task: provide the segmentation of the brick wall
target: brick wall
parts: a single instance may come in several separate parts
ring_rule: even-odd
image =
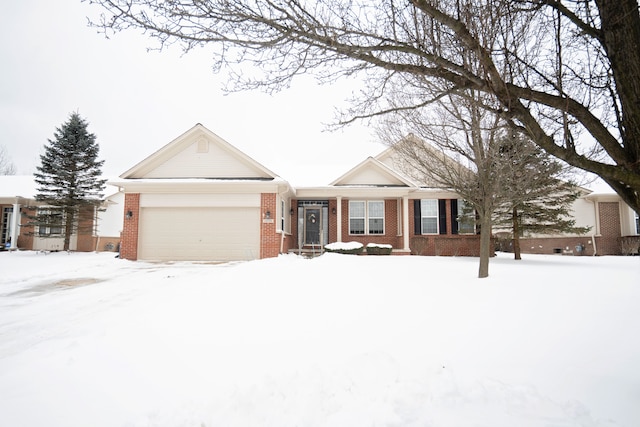
[[[446,234],[440,235],[416,235],[414,231],[414,211],[413,201],[410,201],[408,214],[410,246],[413,254],[431,255],[466,256],[479,256],[479,235],[451,235],[454,216],[452,212],[451,200],[445,200],[446,214]],[[368,243],[389,244],[395,249],[403,248],[404,244],[398,218],[403,216],[397,199],[385,199],[385,235],[349,235],[349,199],[344,198],[341,202],[341,209],[342,213],[341,224],[342,229],[341,242],[357,241],[366,246]],[[329,242],[337,242],[337,215],[333,213],[333,209],[337,207],[337,201],[333,198],[329,203]],[[293,242],[293,247],[297,247],[298,225],[297,201],[293,200],[292,205],[294,212],[292,216],[291,230]]]
[[[410,238],[410,244],[411,254],[415,255],[432,256],[480,256],[480,235],[426,235],[414,236]],[[492,238],[492,247],[494,247]]]
[[[138,239],[139,225],[140,203],[140,193],[129,193],[125,195],[124,209],[123,212],[124,217],[123,222],[123,229],[121,237],[120,256],[121,258],[131,260],[137,260],[138,252]],[[126,213],[130,211],[132,214],[131,218],[126,218]]]
[[[94,235],[95,225],[94,223],[95,219],[95,211],[93,207],[84,207],[79,215],[78,221],[77,234],[78,232],[77,238],[76,251],[81,252],[90,252],[95,250],[97,241],[97,237]]]
[[[276,232],[278,218],[276,216],[276,193],[261,193],[261,211],[260,244],[260,259],[264,258],[277,257],[280,251],[282,235]],[[270,218],[266,218],[266,212],[270,212]]]
[[[622,253],[621,248],[621,230],[619,204],[618,202],[601,202],[598,204],[600,225],[600,233],[596,239],[597,249],[597,255],[618,255]]]
[[[399,215],[397,199],[388,199],[384,200],[385,219],[384,228],[385,235],[353,235],[349,234],[349,199],[343,199],[341,204],[342,206],[342,242],[349,242],[353,241],[361,243],[365,246],[370,243],[383,244],[391,245],[394,249],[403,248],[403,243],[402,236],[399,236],[398,223],[398,215]]]
[[[591,236],[580,236],[578,237],[550,237],[528,238],[521,238],[520,243],[521,253],[538,254],[554,254],[577,255],[589,256],[594,254],[593,241]],[[510,243],[502,243],[500,249],[509,252],[513,251],[511,239],[504,239]],[[580,246],[584,249],[581,251],[577,250],[576,246]]]
[[[458,214],[452,212],[452,204],[450,199],[445,199],[446,221],[446,234],[441,234],[423,235],[415,233],[415,224],[414,205],[413,200],[409,200],[409,229],[411,254],[431,256],[480,256],[480,236],[471,234],[452,234],[454,217]],[[494,240],[492,239],[491,247],[494,248]]]
[[[20,224],[21,224],[19,233],[18,242],[17,241],[18,248],[23,249],[29,250],[33,249],[34,241],[34,226],[29,224],[29,216],[34,216],[36,213],[36,209],[32,207],[23,206],[21,209],[21,213],[25,213],[25,215],[21,215]]]

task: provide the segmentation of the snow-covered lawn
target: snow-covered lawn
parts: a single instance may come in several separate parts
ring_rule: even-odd
[[[491,260],[489,279],[477,280],[477,258],[324,255],[312,260],[290,255],[268,260],[219,265],[186,263],[158,264],[118,260],[111,254],[80,254],[0,253],[0,426],[20,427],[183,426],[310,426],[551,427],[640,426],[640,257],[575,257],[527,255],[518,263],[505,253]]]

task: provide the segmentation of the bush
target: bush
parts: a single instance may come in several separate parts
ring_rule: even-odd
[[[358,242],[351,242],[347,243],[339,242],[329,244],[324,247],[327,252],[337,253],[344,254],[361,254],[363,251],[363,245]]]
[[[366,247],[367,254],[370,255],[390,255],[392,252],[392,246],[387,244],[381,244],[369,243]]]

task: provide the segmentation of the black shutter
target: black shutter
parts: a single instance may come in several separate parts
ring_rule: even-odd
[[[447,234],[447,229],[446,225],[447,221],[446,204],[446,200],[444,199],[439,199],[438,202],[439,227],[439,234]]]
[[[414,234],[416,235],[420,235],[422,234],[421,223],[421,202],[419,199],[415,199],[417,200],[414,200]]]
[[[451,220],[452,226],[452,234],[457,235],[459,231],[459,224],[458,220],[459,216],[458,207],[458,200],[456,199],[451,199],[451,208],[452,222]]]

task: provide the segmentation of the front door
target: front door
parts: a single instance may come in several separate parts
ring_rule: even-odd
[[[305,235],[304,245],[320,245],[321,227],[322,222],[321,219],[322,211],[321,207],[304,207],[304,237]]]

